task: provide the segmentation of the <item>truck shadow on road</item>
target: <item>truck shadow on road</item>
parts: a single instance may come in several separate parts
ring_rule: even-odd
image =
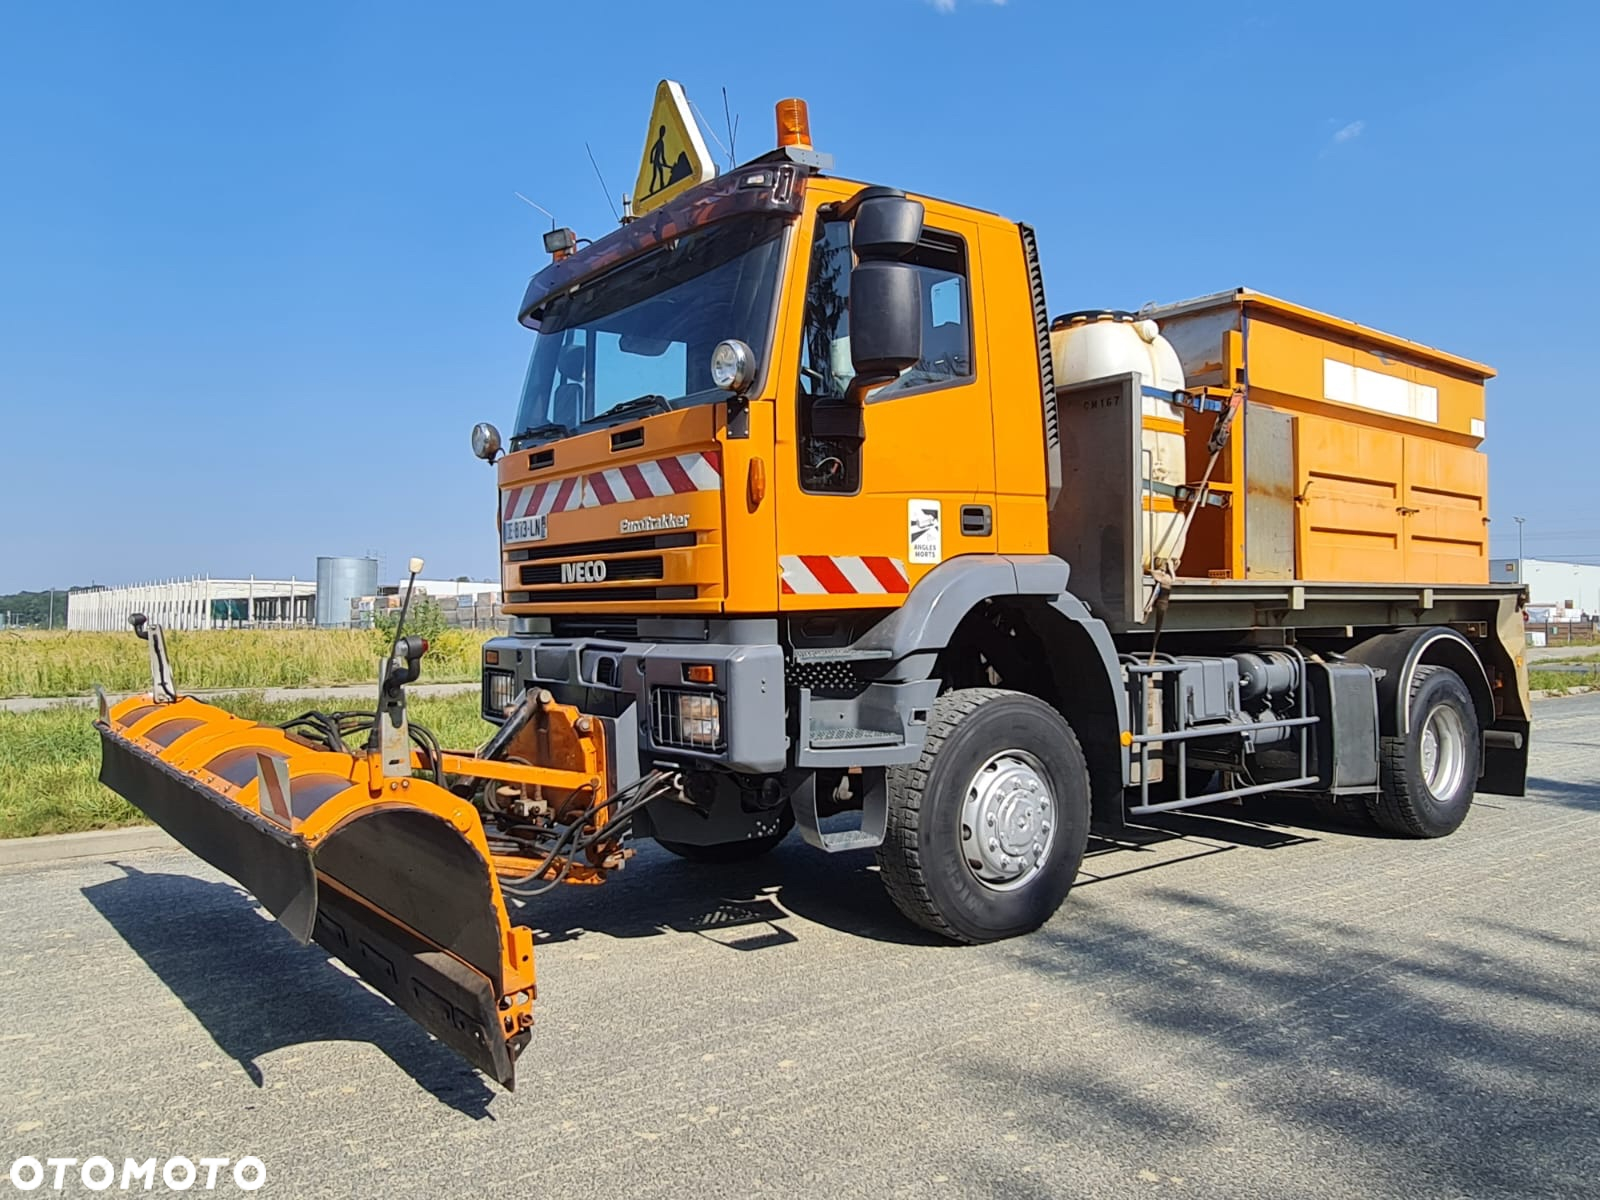
[[[1590,810],[1600,810],[1600,785],[1592,781],[1582,782],[1530,777],[1527,782],[1530,793],[1536,793],[1539,799],[1550,801],[1562,806]]]
[[[776,850],[753,862],[716,866],[686,862],[646,841],[637,859],[602,888],[577,887],[557,890],[513,911],[513,919],[534,928],[538,945],[561,943],[594,934],[625,939],[675,933],[704,936],[740,953],[797,943],[805,926],[789,920],[790,916],[850,935],[898,945],[944,946],[950,943],[913,925],[895,906],[883,887],[871,849],[828,855],[809,848],[794,834]],[[1305,830],[1245,820],[1236,814],[1163,813],[1113,839],[1091,836],[1077,887],[1144,870],[1181,870],[1180,863],[1236,849],[1272,850],[1307,844],[1331,826],[1306,824]]]
[[[367,1042],[379,1049],[441,1102],[473,1118],[485,1118],[496,1092],[479,1075],[397,1009],[346,973],[317,946],[301,947],[236,884],[142,870],[119,862],[122,877],[83,888],[83,895],[259,1088],[266,1084],[260,1058],[277,1050],[326,1041]],[[895,945],[956,948],[905,919],[884,891],[871,850],[826,856],[794,836],[765,858],[736,865],[712,866],[682,861],[651,843],[642,843],[638,858],[603,887],[564,887],[525,905],[512,902],[512,920],[534,927],[538,946],[573,941],[590,934],[623,939],[690,933],[738,953],[793,945],[822,928]],[[1114,841],[1092,837],[1078,887],[1146,870],[1181,874],[1194,859],[1232,850],[1269,850],[1304,844],[1314,838],[1295,830],[1205,813],[1164,814]]]
[[[365,1042],[374,1045],[441,1102],[472,1118],[486,1118],[495,1092],[480,1075],[401,1012],[341,969],[318,946],[300,946],[238,886],[179,875],[147,872],[116,862],[124,876],[82,888],[82,894],[258,1087],[266,1085],[259,1058],[276,1050],[323,1041]]]

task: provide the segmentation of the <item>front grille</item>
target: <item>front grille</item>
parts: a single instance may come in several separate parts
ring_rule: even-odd
[[[697,544],[697,535],[691,531],[640,536],[622,537],[517,548],[506,553],[509,562],[526,562],[550,559],[583,559],[622,553],[692,547]]]
[[[686,696],[701,696],[717,700],[720,708],[722,698],[719,693],[701,692],[683,689],[657,687],[653,690],[651,699],[653,740],[658,747],[685,750],[700,753],[720,753],[726,749],[726,713],[722,712],[714,742],[692,741],[684,734],[679,713],[679,698]]]
[[[568,605],[581,602],[595,603],[650,600],[691,600],[698,597],[698,589],[692,585],[667,585],[663,586],[577,587],[567,587],[534,593],[523,591],[514,591],[506,594],[506,604],[535,604]]]
[[[664,572],[664,560],[660,555],[648,557],[604,560],[605,581],[626,580],[660,579]],[[562,574],[565,563],[550,562],[525,565],[520,570],[520,582],[525,585],[563,584]]]

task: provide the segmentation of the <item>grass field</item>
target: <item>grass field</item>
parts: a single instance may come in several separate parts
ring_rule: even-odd
[[[9,838],[80,831],[144,823],[143,814],[97,782],[100,749],[91,707],[67,706],[24,713],[0,712],[0,837]],[[493,728],[478,715],[479,696],[474,692],[456,696],[412,699],[408,706],[411,719],[431,728],[445,748],[470,749],[481,743]],[[248,719],[279,723],[307,709],[307,701],[266,703],[259,695],[242,694],[217,700],[217,705]]]
[[[375,680],[380,652],[377,635],[368,630],[295,629],[170,632],[166,638],[179,690],[186,692],[225,688],[256,688],[363,683]],[[31,632],[0,633],[0,697],[88,695],[96,683],[116,694],[149,689],[148,647],[130,632]],[[476,679],[480,668],[480,648],[489,631],[449,630],[430,639],[430,651],[423,665],[423,681],[443,682]]]
[[[1556,690],[1577,686],[1600,686],[1600,662],[1587,671],[1556,671],[1534,667],[1529,670],[1529,685],[1531,690]]]

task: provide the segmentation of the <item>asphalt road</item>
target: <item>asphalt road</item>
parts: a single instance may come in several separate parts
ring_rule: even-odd
[[[682,864],[652,847],[604,889],[567,888],[529,915],[540,929],[538,1026],[514,1095],[496,1090],[316,951],[298,947],[236,888],[180,852],[157,851],[0,870],[0,1156],[260,1156],[268,1167],[267,1195],[908,1196],[1544,1197],[1600,1195],[1600,695],[1540,704],[1529,798],[1483,798],[1460,833],[1439,843],[1411,843],[1321,828],[1178,816],[1140,845],[1097,846],[1067,907],[1034,937],[967,950],[929,943],[904,924],[881,892],[867,852],[823,858],[793,840],[759,865],[719,871]]]

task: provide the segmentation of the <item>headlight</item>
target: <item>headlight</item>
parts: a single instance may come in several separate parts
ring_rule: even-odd
[[[474,455],[489,462],[493,462],[501,447],[501,435],[495,426],[486,422],[480,422],[474,426],[471,432],[471,444]]]
[[[680,694],[677,699],[679,725],[684,741],[692,746],[711,747],[720,743],[721,729],[720,698],[714,695]]]
[[[721,716],[721,695],[665,688],[655,690],[653,708],[655,741],[659,746],[718,752],[725,746]]]
[[[737,339],[721,341],[713,350],[710,363],[710,373],[713,383],[720,389],[738,394],[743,392],[754,380],[756,366],[753,352],[747,344]]]
[[[514,704],[518,697],[515,675],[511,672],[494,670],[485,670],[483,674],[482,687],[483,712],[487,715],[492,714],[495,719],[503,719],[506,715],[506,710]]]

